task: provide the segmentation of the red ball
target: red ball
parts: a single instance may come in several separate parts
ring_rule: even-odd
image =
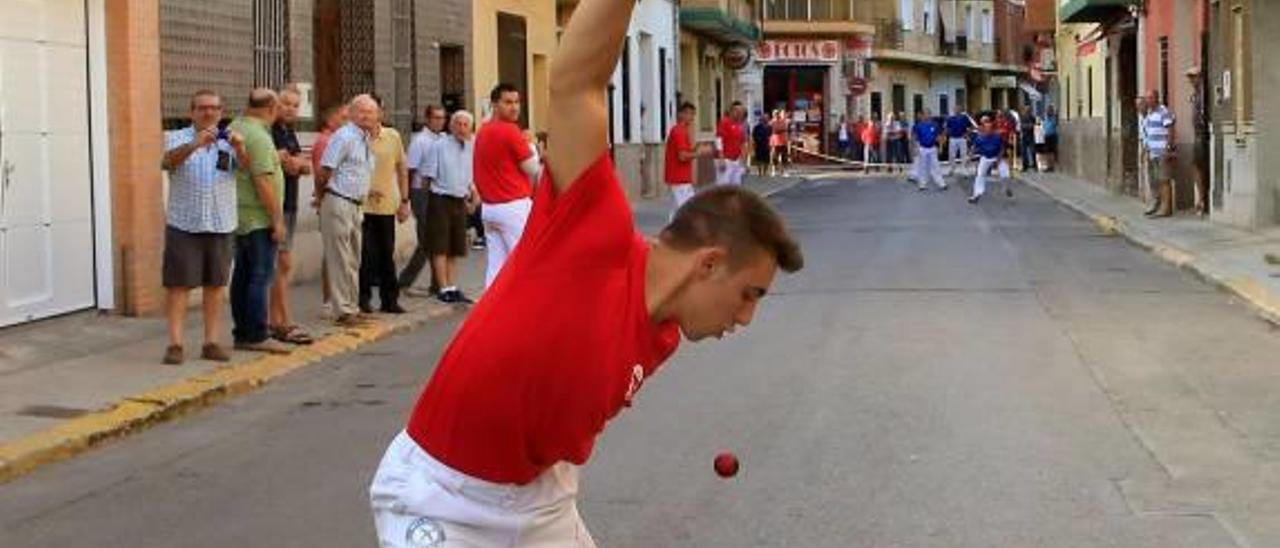
[[[739,469],[739,462],[736,456],[731,453],[722,453],[717,455],[714,461],[714,468],[718,475],[724,478],[732,477],[736,475]]]

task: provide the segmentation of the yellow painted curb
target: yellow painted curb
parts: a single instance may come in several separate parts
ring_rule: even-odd
[[[109,440],[125,436],[147,427],[229,398],[252,391],[277,378],[324,359],[345,353],[396,333],[410,330],[449,313],[450,309],[428,308],[413,318],[395,323],[377,322],[363,327],[338,330],[306,347],[300,347],[287,355],[269,355],[204,373],[178,382],[124,398],[109,410],[91,413],[59,423],[51,428],[0,445],[0,485],[42,466],[67,459]]]

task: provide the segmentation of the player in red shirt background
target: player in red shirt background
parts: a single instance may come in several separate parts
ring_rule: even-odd
[[[578,467],[586,462],[605,424],[633,401],[640,387],[674,351],[681,337],[693,341],[722,336],[749,324],[779,269],[793,273],[804,265],[800,249],[773,208],[755,194],[737,186],[718,186],[694,195],[652,241],[637,231],[629,204],[608,153],[607,88],[621,51],[634,2],[613,0],[582,0],[568,23],[551,71],[548,171],[535,190],[534,207],[520,245],[449,344],[404,429],[388,447],[370,488],[371,503],[381,547],[595,546],[576,507]]]
[[[494,110],[492,119],[479,128],[474,147],[474,180],[482,202],[481,215],[485,230],[488,253],[485,286],[490,286],[521,239],[532,205],[533,180],[540,174],[541,167],[533,149],[518,124],[521,108],[520,92],[511,84],[501,83],[492,90],[490,98]]]
[[[747,140],[747,133],[745,127],[746,109],[740,101],[734,101],[728,114],[721,119],[717,127],[716,147],[718,155],[717,166],[717,184],[724,184],[741,185],[743,177],[746,171],[745,156],[745,151]]]
[[[691,103],[686,102],[680,105],[677,116],[677,122],[669,132],[665,148],[664,179],[672,195],[673,201],[672,218],[679,208],[695,194],[693,183],[693,161],[698,155],[692,136],[692,125],[696,115],[696,107]]]

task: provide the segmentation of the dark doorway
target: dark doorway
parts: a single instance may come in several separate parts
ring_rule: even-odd
[[[500,83],[507,83],[515,86],[520,93],[522,104],[520,115],[520,125],[528,128],[528,115],[531,98],[528,92],[527,35],[525,17],[506,13],[497,13],[499,76]]]
[[[892,88],[892,112],[895,113],[905,112],[906,108],[906,93],[905,86],[901,84],[894,84]]]
[[[970,110],[968,105],[967,90],[964,88],[957,88],[955,91],[955,102],[957,110],[966,112]]]
[[[342,104],[356,94],[374,92],[373,0],[316,0],[313,17],[313,53],[317,112]]]
[[[946,116],[950,114],[950,110],[949,97],[945,94],[939,94],[939,108],[936,114],[938,116]]]
[[[912,115],[913,119],[917,116],[923,111],[925,107],[924,102],[924,96],[920,94],[914,94],[912,103],[913,109]]]
[[[1119,132],[1121,156],[1120,168],[1124,192],[1138,194],[1138,156],[1137,131],[1138,117],[1134,103],[1139,92],[1137,81],[1137,36],[1131,33],[1124,36],[1119,40],[1118,63],[1115,97],[1119,102]]]
[[[344,101],[341,77],[341,45],[342,35],[341,0],[317,0],[314,7],[314,27],[313,42],[315,85],[317,113],[323,112],[327,109],[340,104]]]
[[[872,92],[870,100],[871,105],[870,108],[872,114],[883,117],[882,93],[878,92]]]

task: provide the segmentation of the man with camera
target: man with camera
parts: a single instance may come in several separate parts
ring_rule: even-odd
[[[166,305],[169,339],[163,360],[165,364],[178,365],[184,362],[183,331],[189,292],[196,287],[203,288],[204,342],[201,358],[217,361],[229,361],[229,354],[217,341],[222,329],[222,304],[231,269],[233,233],[237,224],[235,167],[248,162],[242,136],[218,127],[223,111],[222,98],[213,91],[203,90],[194,94],[190,103],[192,125],[165,133],[165,153],[161,165],[170,175],[162,272],[163,284],[167,290]]]

